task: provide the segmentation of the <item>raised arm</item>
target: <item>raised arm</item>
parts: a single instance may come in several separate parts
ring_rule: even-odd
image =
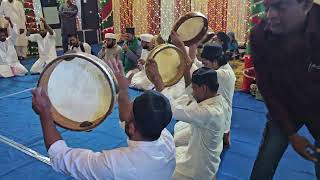
[[[37,88],[32,91],[33,96],[32,99],[32,107],[35,112],[40,116],[40,118],[44,140],[47,150],[51,147],[50,146],[59,140],[63,140],[60,134],[57,130],[52,117],[51,114],[51,104],[49,99],[46,93],[41,88]]]
[[[186,68],[184,73],[185,87],[188,87],[191,83],[191,77],[190,70],[192,66],[193,62],[194,59],[191,59],[188,53],[182,40],[180,39],[178,34],[174,31],[172,31],[171,38],[172,43],[176,46],[182,51],[183,55],[185,58],[185,64]]]
[[[40,21],[44,23],[44,26],[47,31],[48,31],[51,36],[55,35],[54,34],[54,32],[52,28],[48,25],[43,17],[42,18],[41,16]]]
[[[129,98],[128,90],[129,86],[129,82],[125,76],[122,63],[119,61],[115,59],[108,59],[107,62],[108,64],[111,68],[112,69],[117,80],[119,90],[118,95],[119,113],[119,117],[121,122],[125,122],[130,121],[131,114],[132,108],[132,103]]]
[[[15,44],[17,36],[18,36],[18,32],[17,25],[12,23],[11,19],[9,17],[5,17],[5,18],[9,23],[9,24],[12,29],[12,31],[9,37],[7,38],[14,44]]]
[[[111,165],[108,160],[106,153],[96,153],[89,150],[83,149],[75,149],[69,148],[63,140],[60,134],[57,130],[51,115],[51,104],[49,99],[45,92],[39,88],[32,91],[33,96],[32,101],[32,106],[35,112],[40,115],[41,125],[45,143],[51,162],[53,168],[57,171],[71,176],[77,179],[91,179],[97,175],[100,177],[112,178]]]

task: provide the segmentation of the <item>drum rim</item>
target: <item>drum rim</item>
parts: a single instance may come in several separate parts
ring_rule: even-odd
[[[155,56],[163,50],[165,49],[172,48],[176,50],[180,56],[180,61],[181,65],[179,69],[180,69],[174,79],[168,82],[163,82],[165,87],[169,87],[177,83],[183,78],[185,69],[186,67],[185,62],[185,58],[183,52],[177,47],[171,44],[161,44],[157,46],[149,53],[147,60],[152,59],[154,59]],[[149,80],[151,79],[149,74],[147,70],[146,72],[147,77]]]
[[[190,39],[192,40],[184,41],[184,43],[186,46],[190,46],[190,45],[194,44],[203,39],[203,37],[207,34],[208,28],[208,18],[207,20],[206,16],[199,12],[190,12],[186,14],[185,15],[180,17],[176,22],[173,28],[173,32],[174,30],[176,33],[179,28],[186,20],[197,17],[201,17],[203,19],[204,23],[204,25],[202,29],[199,34],[197,34],[194,38]]]
[[[96,57],[89,54],[79,53],[69,53],[71,54],[66,54],[62,56],[58,57],[49,63],[44,69],[40,75],[37,85],[37,87],[40,87],[46,72],[54,63],[58,63],[65,60],[67,58],[73,58],[78,57],[89,61],[94,64],[94,65],[100,69],[106,78],[109,84],[111,91],[112,94],[110,106],[107,112],[102,116],[97,119],[93,122],[92,123],[91,121],[92,125],[84,127],[80,127],[81,122],[76,122],[64,116],[58,112],[54,106],[50,106],[52,107],[51,112],[54,122],[59,126],[65,129],[73,131],[88,131],[93,129],[100,125],[112,112],[115,104],[116,94],[116,89],[115,84],[111,82],[114,81],[113,77],[111,73],[112,72],[110,67],[100,59]],[[49,78],[53,70],[48,75],[48,80],[46,84],[43,85],[45,85],[45,89],[47,92]],[[72,124],[76,124],[78,125],[74,127],[70,127],[64,122],[68,122]],[[104,63],[105,65],[101,64]]]

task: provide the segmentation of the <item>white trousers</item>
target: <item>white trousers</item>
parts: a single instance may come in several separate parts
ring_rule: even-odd
[[[27,57],[27,46],[15,46],[15,47],[18,57],[25,57],[23,58]]]
[[[16,62],[16,63],[5,65],[0,65],[0,77],[6,77],[4,78],[8,77],[19,76],[23,76],[28,73],[28,71],[20,62]]]

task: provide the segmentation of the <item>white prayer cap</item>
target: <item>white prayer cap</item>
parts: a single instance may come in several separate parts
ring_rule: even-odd
[[[106,33],[105,35],[105,39],[115,39],[116,41],[116,35],[112,33]]]
[[[318,4],[319,6],[320,4],[320,0],[314,0],[314,3]]]
[[[9,26],[9,22],[3,17],[5,16],[0,16],[0,28],[7,29]]]
[[[152,42],[153,38],[153,35],[149,34],[141,34],[140,37],[141,40],[149,43]]]

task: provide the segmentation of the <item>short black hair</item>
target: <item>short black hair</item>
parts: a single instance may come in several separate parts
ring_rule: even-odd
[[[224,53],[223,55],[215,59],[214,60],[218,63],[219,67],[226,65],[228,63],[228,59],[229,59]]]
[[[206,86],[210,89],[211,92],[215,92],[216,93],[218,91],[219,85],[218,81],[217,72],[214,70],[210,68],[206,67],[203,67],[193,72],[192,77],[192,83],[193,83],[199,86],[205,85]]]
[[[203,50],[201,54],[201,58],[204,58],[212,62],[216,61],[220,67],[228,63],[228,58],[224,52],[222,46],[214,43],[211,44],[207,44],[209,45],[204,46]]]
[[[70,34],[69,33],[68,38],[76,37],[74,38],[78,38],[80,37],[76,34]]]
[[[5,33],[7,36],[8,32],[7,28],[0,28],[0,33]]]
[[[168,99],[163,95],[156,91],[150,90],[145,92],[136,98],[133,103],[134,122],[138,130],[143,137],[147,140],[153,141],[159,138],[163,129],[169,124],[172,118],[172,113],[170,103]]]
[[[226,52],[228,50],[229,46],[230,39],[228,35],[224,32],[218,32],[217,34],[217,38],[223,42],[222,47],[224,52]]]

